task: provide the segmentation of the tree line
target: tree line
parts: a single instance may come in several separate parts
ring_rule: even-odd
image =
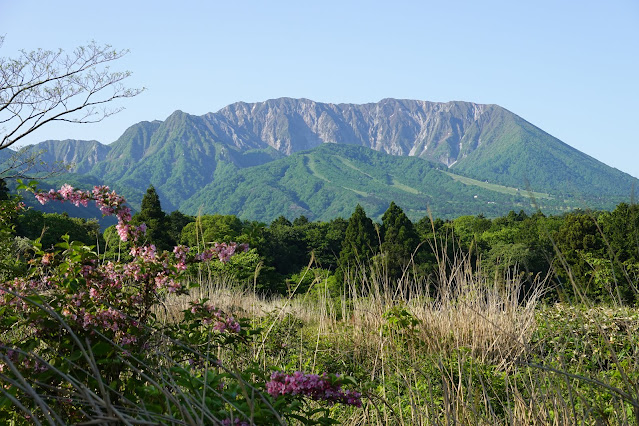
[[[558,216],[547,216],[540,212],[529,215],[522,211],[491,219],[481,216],[462,216],[450,221],[426,216],[414,224],[393,201],[378,223],[369,218],[359,204],[348,219],[337,218],[327,222],[311,222],[304,215],[291,220],[281,216],[269,224],[241,219],[233,215],[217,215],[189,216],[177,211],[167,214],[163,211],[156,190],[151,186],[144,197],[140,212],[133,217],[133,222],[147,225],[146,240],[162,250],[169,250],[180,244],[201,249],[218,242],[248,243],[250,251],[236,256],[214,273],[232,275],[243,284],[265,293],[282,293],[307,290],[319,275],[337,289],[346,281],[356,284],[374,266],[389,280],[398,280],[406,274],[426,282],[449,259],[460,253],[467,255],[481,272],[497,279],[508,274],[518,274],[532,287],[536,277],[550,276],[549,299],[572,301],[584,296],[600,301],[621,300],[627,303],[635,303],[637,275],[639,271],[639,205],[621,203],[612,211],[574,211]],[[125,258],[129,255],[126,243],[119,242],[113,226],[101,233],[97,221],[75,218],[68,215],[27,210],[15,217],[14,244],[18,252],[20,238],[41,239],[43,247],[52,249],[63,234],[89,245],[95,245],[105,258]],[[7,197],[7,189],[1,189],[0,197]]]

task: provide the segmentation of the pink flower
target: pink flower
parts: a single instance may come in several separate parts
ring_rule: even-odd
[[[119,236],[122,241],[126,242],[128,239],[130,228],[131,227],[127,224],[119,223],[116,225],[116,229]]]
[[[361,406],[361,394],[353,391],[342,391],[340,383],[331,383],[328,379],[328,375],[325,373],[321,376],[313,374],[305,374],[298,371],[293,374],[287,374],[280,372],[274,372],[271,376],[271,380],[265,384],[267,391],[272,397],[277,397],[281,395],[301,395],[309,397],[314,400],[324,400],[331,404],[338,403],[343,403],[348,405]]]
[[[51,193],[38,193],[36,194],[35,195],[36,199],[43,205],[47,203],[49,200],[53,199],[51,195]]]
[[[137,342],[137,338],[134,336],[128,335],[124,335],[121,339],[120,343],[123,345],[127,345],[132,344]]]
[[[53,253],[47,253],[42,256],[42,258],[41,263],[44,265],[50,265],[54,255]]]
[[[58,192],[64,199],[69,199],[69,196],[74,193],[74,188],[71,186],[67,184],[64,184]]]

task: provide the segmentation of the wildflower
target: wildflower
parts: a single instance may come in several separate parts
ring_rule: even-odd
[[[121,339],[120,343],[123,345],[127,345],[136,343],[137,342],[137,338],[134,336],[128,335],[124,335]]]
[[[144,223],[143,223],[138,226],[138,230],[143,234],[146,234],[147,228],[146,224]]]
[[[339,403],[361,407],[361,394],[353,391],[342,391],[340,383],[331,383],[326,372],[321,376],[314,374],[305,374],[298,371],[292,374],[287,374],[280,372],[274,372],[271,376],[271,380],[265,384],[267,391],[272,397],[277,397],[281,395],[301,395],[309,397],[314,400],[322,400],[326,401],[330,404]]]
[[[127,242],[131,227],[127,224],[121,223],[117,223],[116,228],[117,232],[121,240]]]

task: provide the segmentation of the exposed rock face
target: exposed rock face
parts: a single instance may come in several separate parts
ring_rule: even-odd
[[[77,140],[66,140],[60,141],[50,140],[38,144],[37,149],[45,151],[40,159],[47,163],[51,163],[59,161],[71,166],[72,171],[78,173],[86,173],[96,164],[105,160],[110,150],[109,145],[104,145],[95,140],[91,141]]]
[[[299,151],[313,148],[322,143],[343,143],[360,145],[393,155],[423,157],[451,166],[479,145],[481,128],[495,110],[506,111],[496,105],[483,105],[466,102],[437,103],[424,101],[385,99],[380,102],[360,105],[350,104],[324,104],[305,99],[281,98],[264,102],[249,104],[240,102],[228,106],[216,113],[209,113],[202,118],[222,142],[242,148],[262,148],[268,145],[287,155]]]
[[[339,104],[321,103],[306,99],[281,98],[251,104],[242,102],[232,104],[215,113],[209,113],[200,117],[177,111],[164,121],[142,122],[132,126],[114,143],[108,146],[92,141],[46,141],[39,146],[49,151],[45,161],[62,161],[75,164],[74,172],[86,173],[92,166],[106,159],[110,161],[126,157],[136,162],[157,152],[167,143],[180,143],[189,140],[188,134],[195,134],[195,138],[205,145],[216,142],[237,148],[241,151],[271,147],[285,155],[314,148],[323,143],[331,143],[359,145],[392,155],[405,156],[417,156],[453,166],[481,145],[483,132],[496,125],[500,117],[515,115],[496,105],[484,105],[467,102],[452,102],[442,103],[412,100],[385,99],[377,103],[361,104]]]

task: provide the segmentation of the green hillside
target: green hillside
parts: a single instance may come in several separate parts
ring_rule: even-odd
[[[272,148],[241,151],[234,147],[230,147],[215,141],[215,136],[199,117],[189,115],[178,111],[163,122],[143,122],[131,127],[112,145],[106,160],[96,165],[89,173],[123,189],[123,194],[128,196],[133,204],[137,206],[141,199],[140,193],[133,194],[132,190],[144,192],[149,185],[154,185],[166,210],[176,210],[190,197],[211,181],[223,178],[228,167],[232,169],[255,166],[284,156]]]
[[[481,180],[521,188],[531,187],[536,191],[553,193],[564,196],[582,196],[599,198],[603,201],[610,196],[630,196],[638,180],[627,174],[608,166],[562,142],[507,110],[501,109],[492,115],[490,121],[484,124],[481,138],[485,141],[451,167],[451,171]]]
[[[414,220],[430,213],[434,216],[450,218],[468,214],[482,214],[493,217],[515,209],[534,210],[538,204],[546,213],[555,213],[580,206],[578,199],[560,200],[548,194],[535,194],[536,201],[532,200],[527,192],[516,188],[489,184],[450,173],[445,166],[418,158],[390,156],[367,148],[348,145],[325,144],[312,150],[301,152],[267,164],[243,170],[228,168],[225,174],[203,188],[180,207],[184,212],[194,214],[198,212],[207,213],[235,214],[242,218],[268,222],[282,215],[292,219],[302,214],[313,220],[328,220],[338,216],[348,217],[356,204],[361,204],[372,217],[379,218],[387,208],[390,200],[394,200]]]

